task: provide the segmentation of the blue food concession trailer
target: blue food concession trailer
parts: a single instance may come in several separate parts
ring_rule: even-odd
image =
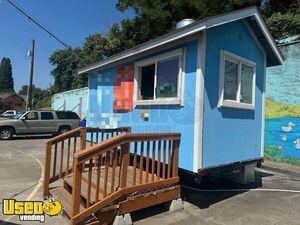
[[[130,126],[133,132],[181,132],[181,139],[179,161],[180,168],[202,176],[216,168],[240,168],[244,182],[250,182],[253,178],[254,165],[263,159],[264,139],[264,110],[266,68],[282,64],[283,58],[262,17],[256,7],[251,7],[212,17],[186,25],[190,20],[181,22],[175,31],[107,58],[79,70],[80,74],[89,73],[87,126],[93,127],[112,128],[124,126]]]

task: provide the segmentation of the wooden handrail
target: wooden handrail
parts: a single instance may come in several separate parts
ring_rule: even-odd
[[[102,132],[107,133],[119,131],[122,132],[130,133],[131,132],[131,128],[129,127],[109,128],[94,128],[90,127],[82,128],[84,127],[80,127],[76,128],[60,135],[56,136],[52,138],[48,139],[46,143],[49,143],[54,144],[59,142],[63,140],[72,136],[72,134],[75,134],[83,130],[85,130],[88,132]]]
[[[80,127],[70,131],[57,136],[50,139],[46,141],[45,163],[43,191],[43,196],[46,197],[49,193],[49,184],[73,172],[73,163],[69,158],[73,159],[73,155],[76,151],[80,151],[86,149],[87,141],[87,135],[91,139],[89,145],[93,146],[92,145],[99,142],[124,132],[131,132],[131,127],[120,127],[115,129],[97,128],[86,127],[84,128]],[[57,165],[60,173],[57,173]],[[79,143],[78,140],[79,136],[80,138]],[[73,141],[70,140],[73,139]]]
[[[57,143],[70,137],[72,137],[72,135],[78,133],[79,135],[79,132],[83,129],[85,128],[79,127],[77,128],[76,128],[67,132],[64,133],[60,135],[54,137],[50,139],[48,139],[46,143],[53,144]]]
[[[44,179],[43,186],[43,197],[47,197],[49,193],[49,184],[54,181],[57,180],[63,176],[63,174],[66,175],[70,173],[71,169],[68,168],[66,172],[63,173],[62,169],[63,163],[62,159],[61,158],[60,167],[60,174],[57,176],[55,176],[56,164],[56,159],[58,154],[57,151],[58,151],[57,146],[60,142],[62,146],[61,151],[61,156],[63,156],[64,145],[64,141],[71,138],[76,137],[82,136],[82,130],[85,129],[80,127],[78,128],[77,128],[47,140],[46,144],[45,161]],[[54,161],[55,166],[52,167],[54,167],[53,172],[53,176],[54,177],[50,178],[51,161],[52,153],[52,148],[53,144],[55,146]],[[71,150],[70,147],[70,143],[69,141],[68,146],[69,155]],[[67,160],[68,164],[69,162],[69,157]],[[75,146],[73,150],[74,152],[76,147]]]
[[[79,163],[81,163],[89,159],[90,158],[95,156],[105,150],[114,148],[118,146],[129,142],[149,141],[170,140],[180,140],[181,134],[179,133],[145,133],[141,134],[129,133],[125,133],[121,134],[106,140],[98,144],[96,144],[81,151],[74,154],[74,157],[77,158]]]
[[[178,173],[178,157],[179,145],[181,133],[145,133],[141,134],[123,133],[106,140],[98,144],[95,144],[81,151],[74,154],[73,167],[74,174],[73,178],[72,207],[71,224],[76,224],[85,218],[123,195],[146,189],[154,188],[159,186],[172,185],[179,182]],[[98,202],[95,199],[95,204],[90,205],[90,201],[86,201],[86,210],[80,213],[81,187],[83,176],[83,169],[87,162],[89,166],[85,173],[88,173],[88,177],[87,199],[90,200],[91,187],[90,182],[93,171],[98,171],[103,169],[104,176],[103,193],[104,198]],[[135,171],[138,164],[139,183],[133,182],[132,186],[127,186],[127,175],[130,162],[130,148],[132,142],[135,146],[134,153],[135,160],[139,160],[139,164],[135,162],[133,169]],[[116,160],[120,161],[120,173],[117,178],[119,186],[115,189],[114,182],[115,178]],[[112,180],[110,192],[108,192],[107,187],[108,181],[107,179],[109,167],[111,171],[111,180]],[[150,158],[150,145],[153,152],[158,151],[156,159],[154,153]],[[141,155],[137,157],[137,143],[139,143]],[[150,161],[152,161],[151,174],[153,178],[149,179],[150,175],[149,173]],[[95,186],[99,187],[100,178],[97,177]],[[166,160],[167,145],[168,147],[168,162]],[[146,178],[143,179],[142,173],[146,173]],[[137,173],[135,172],[133,180],[136,179]],[[147,147],[143,148],[146,142]],[[146,155],[143,158],[144,150]],[[158,142],[157,149],[155,143]],[[163,155],[161,160],[161,152]],[[145,158],[146,163],[143,162]],[[92,167],[94,164],[94,170]],[[154,181],[154,175],[156,178]]]

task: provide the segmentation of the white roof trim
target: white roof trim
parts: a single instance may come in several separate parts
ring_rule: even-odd
[[[256,7],[250,7],[248,8],[247,8],[230,12],[219,16],[215,16],[207,19],[206,22],[207,28],[210,28],[225,24],[231,22],[255,15],[257,13],[259,13]]]
[[[283,61],[283,58],[275,42],[268,29],[257,8],[255,7],[251,7],[238,10],[234,11],[221,15],[208,18],[191,24],[187,26],[173,32],[154,39],[130,49],[102,60],[97,63],[91,65],[78,70],[78,74],[84,73],[99,69],[110,64],[127,58],[158,47],[162,46],[166,44],[180,39],[196,33],[206,29],[221,25],[227,23],[246,18],[252,16],[254,16],[262,31],[266,39],[270,45],[278,60],[282,65]]]
[[[204,23],[199,23],[198,26],[194,27],[189,27],[189,29],[183,29],[179,31],[181,32],[175,32],[170,35],[164,36],[161,37],[163,38],[155,39],[152,41],[146,42],[146,43],[125,51],[113,56],[109,57],[106,59],[102,60],[98,63],[92,65],[81,69],[78,72],[78,74],[85,73],[109,64],[113,62],[118,61],[123,59],[152,49],[166,44],[170,42],[174,41],[193,34],[205,29]]]

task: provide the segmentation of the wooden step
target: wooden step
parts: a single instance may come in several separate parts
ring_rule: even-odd
[[[87,181],[83,179],[81,183],[81,195],[86,201],[87,199],[88,184]],[[95,185],[92,182],[91,188],[90,203],[93,204],[95,203],[96,191]],[[73,178],[72,176],[68,176],[63,179],[66,184],[72,189],[73,185]],[[102,200],[104,198],[103,193],[99,192],[99,200]]]
[[[140,182],[140,169],[136,167],[136,184],[145,184],[146,182],[146,172],[142,170],[142,182]],[[133,170],[134,170],[132,166],[128,166],[127,179],[127,187],[129,187],[133,185],[133,174],[134,174]],[[110,166],[108,170],[107,190],[109,194],[111,190],[112,169]],[[104,178],[103,176],[105,172],[105,168],[103,167],[101,168],[100,187],[100,192],[104,193],[103,192],[103,188]],[[115,179],[114,184],[114,188],[117,188],[119,180],[119,167],[116,167]],[[96,170],[92,172],[92,186],[94,185],[95,188],[97,182],[96,177]],[[88,171],[84,171],[82,174],[83,179],[87,184],[88,180]],[[73,174],[70,174],[70,175],[64,178],[64,179],[68,178],[68,185],[69,183],[71,188],[72,186],[72,182],[71,182]],[[150,174],[149,172],[149,182],[151,182],[152,176],[151,172]],[[156,182],[157,178],[156,174],[154,174],[154,175],[154,179]],[[159,178],[162,179],[164,178]]]
[[[87,200],[88,180],[88,171],[84,171],[82,174],[81,191],[81,195],[84,200]],[[90,204],[95,204],[96,190],[97,176],[96,171],[92,171],[91,182],[91,187]],[[102,200],[104,197],[104,181],[105,183],[104,177],[105,169],[103,166],[101,169],[100,185],[99,190],[99,200]],[[127,182],[127,187],[129,187],[133,185],[133,167],[129,165],[128,169]],[[111,193],[112,168],[110,166],[108,169],[107,190],[107,194],[110,195]],[[73,174],[71,174],[63,178],[64,181],[70,189],[71,192],[73,185]],[[119,167],[116,167],[115,179],[114,184],[114,189],[117,189],[119,185],[118,186],[119,178]],[[136,180],[136,184],[140,184],[139,176],[140,178],[140,169],[136,168],[136,174],[137,179]],[[140,183],[144,184],[145,182],[146,172],[142,171],[143,182]],[[158,176],[154,175],[154,180],[156,180]],[[150,180],[152,176],[150,173],[149,176],[149,180]]]
[[[57,187],[50,190],[49,191],[51,195],[52,195],[54,199],[60,201],[61,205],[62,204],[64,212],[66,213],[69,218],[71,217],[72,209],[72,196],[67,190],[62,187]],[[80,207],[80,211],[82,211],[85,209],[81,204]]]

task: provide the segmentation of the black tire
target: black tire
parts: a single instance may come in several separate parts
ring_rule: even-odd
[[[3,140],[8,140],[12,139],[14,134],[14,130],[11,128],[4,128],[0,130],[0,139]]]
[[[67,132],[71,130],[72,129],[68,126],[61,126],[58,131],[58,133],[59,135]]]

